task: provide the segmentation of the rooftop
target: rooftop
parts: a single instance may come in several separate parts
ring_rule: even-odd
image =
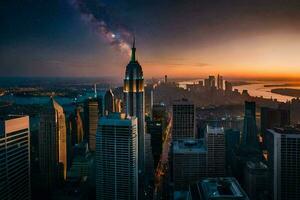
[[[173,101],[173,105],[194,105],[193,102],[192,102],[189,100],[185,98],[183,98],[181,99],[175,100]]]
[[[247,165],[247,168],[252,169],[266,169],[268,168],[265,164],[260,161],[248,161],[246,165]]]
[[[25,116],[23,115],[0,115],[0,121],[3,121],[15,119],[20,118]]]
[[[173,152],[176,153],[206,153],[206,148],[202,139],[187,139],[185,140],[178,140],[174,141],[173,146]]]
[[[269,129],[267,130],[273,134],[289,135],[294,135],[292,136],[300,137],[300,128],[291,126],[290,127],[280,128]]]
[[[248,196],[246,194],[241,187],[235,178],[231,177],[226,177],[222,178],[209,178],[197,183],[197,184],[192,187],[190,187],[190,196],[192,200],[200,199],[199,197],[201,196],[203,200],[226,199],[230,199],[249,200]]]
[[[136,123],[133,121],[137,121],[137,118],[135,117],[131,117],[127,116],[123,113],[113,112],[115,113],[110,113],[109,115],[101,117],[99,121],[100,124],[103,125],[124,126],[123,125],[127,126]]]
[[[217,127],[207,126],[207,130],[206,128],[207,133],[218,134],[224,134],[224,128],[222,127]]]

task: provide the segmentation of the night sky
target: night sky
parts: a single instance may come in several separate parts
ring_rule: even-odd
[[[220,73],[228,77],[300,77],[300,0],[145,0],[1,0],[0,5],[0,76],[68,76],[85,77],[106,76],[123,77],[125,67],[129,60],[128,51],[134,34],[136,38],[137,56],[144,70],[145,78],[158,77],[167,74],[172,77],[201,77],[210,74]]]

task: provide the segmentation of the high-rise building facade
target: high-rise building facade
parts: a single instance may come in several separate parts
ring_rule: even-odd
[[[29,121],[29,116],[6,116],[4,117],[0,117],[0,200],[31,200],[30,183],[30,144]]]
[[[96,99],[87,99],[84,106],[85,124],[85,135],[87,136],[88,140],[89,148],[91,152],[94,152],[96,148],[96,140],[95,140],[97,128],[98,121],[99,115],[99,107],[98,100]]]
[[[290,125],[290,111],[287,109],[276,109],[265,107],[261,107],[261,129],[262,135],[263,137],[266,133],[268,128],[269,129],[283,127]]]
[[[252,200],[257,200],[261,199],[262,196],[267,193],[268,189],[268,180],[269,178],[268,169],[267,165],[266,165],[260,161],[248,161],[246,164],[244,171],[245,175],[243,176],[245,177],[244,182],[244,188],[251,199]]]
[[[163,135],[163,125],[161,121],[159,121],[149,120],[151,119],[147,120],[147,132],[151,137],[151,146],[154,168],[156,168],[160,159],[161,153],[162,153]]]
[[[128,117],[126,118],[124,114],[115,113],[100,118],[98,128],[96,139],[97,143],[96,148],[96,200],[106,200],[138,199],[138,138],[137,127],[138,125],[136,117]]]
[[[207,126],[206,132],[205,134],[207,150],[207,163],[208,177],[221,177],[225,176],[225,140],[224,129],[221,127],[213,127]]]
[[[115,106],[114,95],[111,89],[107,91],[106,92],[104,98],[104,113],[107,115],[109,113],[115,112]]]
[[[185,140],[177,140],[173,142],[172,158],[173,160],[173,173],[174,190],[177,191],[187,190],[190,184],[191,184],[206,177],[207,175],[207,150],[203,140],[191,139]]]
[[[52,98],[46,106],[40,116],[39,146],[39,162],[41,174],[41,177],[43,181],[44,187],[48,192],[51,192],[56,184],[62,180],[66,179],[67,163],[67,144],[66,125],[66,121],[64,111],[62,107]]]
[[[173,104],[172,110],[173,114],[172,129],[172,134],[173,140],[195,138],[195,108],[194,104],[190,102],[186,99],[180,99],[182,100],[175,101]]]
[[[129,116],[134,116],[138,119],[138,159],[139,177],[140,193],[145,193],[142,191],[144,180],[143,182],[143,177],[145,170],[145,113],[144,80],[143,71],[141,66],[136,59],[135,50],[136,52],[135,43],[134,41],[132,49],[131,59],[129,63],[126,68],[123,91],[124,93],[124,105],[125,113]]]
[[[84,137],[83,123],[80,112],[80,108],[76,108],[74,112],[74,114],[69,115],[70,121],[69,127],[70,125],[71,142],[72,146],[73,146],[82,142]]]
[[[239,148],[240,142],[240,131],[236,129],[229,129],[225,130],[225,140],[226,158],[226,166],[229,167],[232,165],[233,161],[233,152],[238,146]]]
[[[266,145],[268,153],[268,166],[270,170],[272,199],[277,200],[296,200],[300,199],[300,148],[300,130],[294,128],[278,129],[268,129],[266,135]]]
[[[245,101],[245,109],[244,122],[244,126],[242,136],[242,145],[253,148],[257,148],[258,146],[258,135],[257,137],[258,132],[256,124],[256,106],[255,102],[251,102]]]

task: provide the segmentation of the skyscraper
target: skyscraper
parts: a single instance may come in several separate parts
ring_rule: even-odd
[[[0,200],[31,200],[30,183],[30,145],[29,122],[29,116],[6,116],[4,117],[0,117]]]
[[[187,139],[185,140],[178,140],[174,141],[173,146],[172,154],[173,162],[173,172],[174,190],[176,191],[187,190],[190,184],[191,184],[206,177],[207,175],[207,150],[203,140],[191,139]]]
[[[226,94],[230,94],[232,91],[233,90],[232,83],[228,81],[225,81],[225,92]]]
[[[160,158],[162,152],[163,136],[163,126],[161,121],[159,121],[149,120],[151,119],[147,120],[147,133],[151,135],[151,147],[154,165],[154,168],[156,168]]]
[[[88,138],[88,142],[90,151],[94,152],[96,148],[96,142],[95,140],[97,128],[99,113],[98,100],[96,99],[90,99],[86,100],[84,108],[85,122],[85,134]]]
[[[205,134],[207,150],[207,163],[208,177],[221,177],[225,176],[225,140],[224,129],[221,127],[213,127],[207,126],[206,132]]]
[[[41,175],[45,189],[49,192],[51,192],[55,185],[62,180],[66,179],[67,161],[67,146],[66,123],[64,111],[62,107],[51,97],[50,101],[43,111],[40,116],[40,121],[39,144],[39,160]]]
[[[263,137],[266,133],[268,128],[269,129],[283,127],[290,125],[290,111],[286,109],[276,109],[265,107],[261,107],[261,129],[262,135]]]
[[[251,102],[245,101],[245,106],[244,125],[242,137],[242,145],[253,148],[257,148],[258,146],[258,140],[257,136],[258,132],[256,124],[256,106],[255,102]]]
[[[267,188],[269,175],[268,172],[268,167],[263,163],[259,161],[249,161],[246,163],[245,170],[244,169],[245,176],[244,187],[251,200],[257,200],[261,199],[262,195],[264,195],[268,190],[268,186]]]
[[[236,129],[227,129],[225,132],[225,140],[226,158],[226,166],[228,167],[232,165],[233,161],[233,152],[240,144],[240,131]]]
[[[96,139],[97,144],[96,147],[96,200],[109,200],[113,199],[117,200],[138,199],[138,150],[137,117],[127,117],[126,119],[124,114],[116,113],[111,114],[100,118],[98,128]]]
[[[172,128],[173,126],[172,133],[173,140],[195,138],[195,108],[194,104],[190,102],[186,99],[182,99],[174,102],[172,107],[173,115]]]
[[[218,74],[217,79],[217,88],[223,90],[223,77]]]
[[[82,142],[84,136],[83,127],[83,122],[80,113],[80,108],[77,107],[74,112],[76,113],[72,114],[69,116],[70,120],[70,126],[71,142],[72,146],[73,146]]]
[[[208,77],[209,83],[209,85],[211,88],[215,88],[216,87],[215,82],[215,76],[210,76]]]
[[[266,143],[268,154],[268,166],[270,170],[271,176],[271,184],[272,199],[277,200],[296,200],[300,199],[300,158],[299,154],[300,150],[300,130],[295,128],[290,128],[282,129],[276,128],[278,129],[268,129],[266,136]]]
[[[106,91],[104,98],[104,113],[106,114],[110,113],[115,112],[115,108],[114,95],[111,89],[110,89]]]
[[[123,91],[124,93],[124,105],[125,113],[129,116],[133,116],[137,117],[138,123],[138,156],[139,180],[139,184],[142,188],[143,182],[142,180],[145,168],[145,120],[144,85],[144,80],[142,68],[138,61],[137,62],[135,53],[136,51],[135,44],[134,40],[132,50],[131,59],[129,63],[126,68]]]

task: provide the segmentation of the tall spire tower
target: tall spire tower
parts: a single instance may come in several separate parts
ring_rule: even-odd
[[[125,113],[129,116],[133,116],[137,117],[138,123],[138,160],[139,180],[139,197],[143,197],[140,194],[144,193],[143,189],[144,181],[143,176],[144,178],[145,166],[145,114],[144,91],[144,81],[142,68],[136,59],[135,37],[133,41],[131,58],[129,63],[126,68],[123,91],[124,91],[124,105]]]

